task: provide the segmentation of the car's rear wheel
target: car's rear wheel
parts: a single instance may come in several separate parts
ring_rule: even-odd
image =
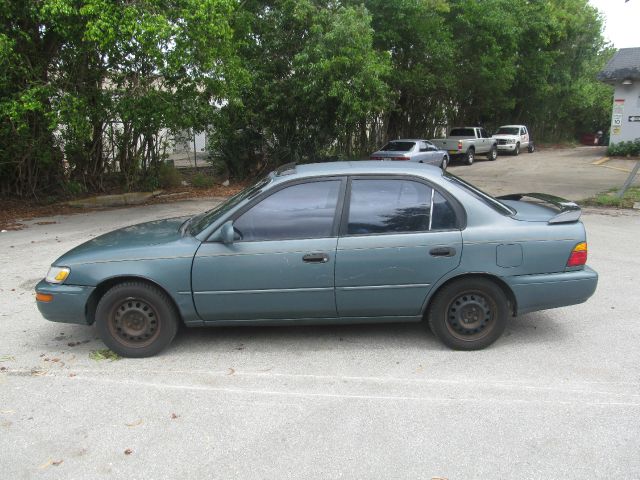
[[[429,326],[436,337],[449,347],[458,350],[476,350],[484,348],[492,344],[501,336],[505,329],[508,316],[508,300],[500,287],[489,280],[481,278],[470,278],[458,280],[446,286],[437,293],[431,302],[428,313]]]
[[[95,318],[98,332],[105,345],[120,356],[137,358],[152,356],[158,353],[170,344],[177,332],[179,320],[175,308],[166,294],[155,286],[142,282],[126,282],[116,285],[106,292],[100,300],[97,306]]]
[[[528,147],[528,153],[534,153],[535,149],[534,143],[533,142],[529,142]]]
[[[494,145],[491,149],[489,153],[487,154],[487,158],[492,161],[495,161],[497,158],[498,154],[497,147]]]
[[[516,156],[518,156],[520,152],[520,143],[517,143],[514,150],[513,154]]]
[[[466,153],[465,156],[465,164],[468,165],[472,165],[474,161],[475,157],[475,152],[474,148],[469,148]]]
[[[448,165],[448,157],[444,156],[446,157],[443,157],[441,165],[441,168],[444,172],[447,169]]]

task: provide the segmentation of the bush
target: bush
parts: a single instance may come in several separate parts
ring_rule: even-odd
[[[75,180],[69,180],[65,186],[67,193],[73,196],[77,196],[86,193],[87,190],[84,184],[79,182]]]
[[[162,163],[158,170],[158,183],[161,188],[173,188],[181,186],[182,182],[182,176],[174,166],[166,163]]]
[[[209,188],[213,186],[214,182],[212,178],[201,173],[196,173],[191,180],[192,185],[197,188]]]
[[[640,138],[633,141],[628,141],[620,142],[613,144],[608,147],[608,156],[640,156]]]

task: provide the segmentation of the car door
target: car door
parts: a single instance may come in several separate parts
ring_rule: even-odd
[[[450,198],[420,180],[410,177],[355,177],[350,180],[347,198],[336,255],[336,301],[339,316],[344,320],[361,317],[398,319],[419,317],[428,292],[440,278],[459,264],[461,256],[462,238],[460,229],[461,211]]]
[[[520,131],[521,145],[522,148],[526,148],[528,146],[529,142],[529,135],[527,130],[526,127],[520,127]]]
[[[426,163],[439,166],[441,158],[440,153],[439,154],[437,147],[428,141],[424,141],[425,146],[426,156],[424,163]]]
[[[206,322],[233,320],[272,320],[314,318],[335,318],[334,271],[338,224],[336,217],[346,185],[346,179],[334,178],[312,180],[285,185],[274,192],[267,192],[266,197],[260,198],[234,216],[233,223],[237,239],[232,243],[204,242],[195,255],[192,271],[192,286],[194,303],[200,317]]]

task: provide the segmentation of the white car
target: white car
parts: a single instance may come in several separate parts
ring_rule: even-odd
[[[499,152],[503,152],[510,153],[514,155],[518,155],[522,149],[526,148],[529,153],[533,153],[535,151],[535,147],[528,130],[526,126],[522,125],[504,125],[499,128],[492,138],[497,139],[497,147]]]

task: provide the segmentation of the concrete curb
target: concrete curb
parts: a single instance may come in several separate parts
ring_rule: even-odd
[[[132,192],[121,194],[100,196],[74,200],[65,203],[68,205],[74,207],[87,208],[120,206],[131,205],[138,205],[143,203],[155,196],[159,195],[163,191],[159,190],[160,191],[148,192]]]

